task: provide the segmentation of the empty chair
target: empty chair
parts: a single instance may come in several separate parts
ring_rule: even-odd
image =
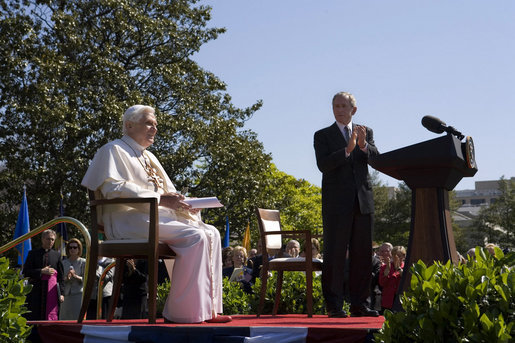
[[[260,293],[260,299],[257,316],[260,316],[264,306],[265,295],[267,286],[268,272],[276,270],[278,274],[277,281],[276,294],[273,311],[273,315],[276,315],[279,306],[283,279],[283,271],[303,271],[306,275],[306,297],[308,317],[312,317],[313,313],[312,285],[313,277],[313,271],[322,271],[322,261],[317,259],[313,259],[312,254],[311,241],[312,235],[309,230],[301,230],[289,231],[281,230],[280,215],[278,210],[256,208],[260,233],[260,237],[263,249],[263,265],[261,271],[261,277],[262,281]],[[269,260],[270,257],[275,255],[282,249],[282,236],[289,237],[296,237],[305,241],[305,257],[290,258],[286,257],[284,258],[280,257]]]

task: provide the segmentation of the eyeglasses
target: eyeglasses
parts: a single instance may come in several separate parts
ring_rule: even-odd
[[[78,246],[69,246],[69,249],[78,249]]]

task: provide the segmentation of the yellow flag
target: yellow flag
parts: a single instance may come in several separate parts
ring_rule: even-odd
[[[248,222],[247,227],[244,236],[242,244],[242,246],[246,249],[247,253],[250,251],[250,225]]]

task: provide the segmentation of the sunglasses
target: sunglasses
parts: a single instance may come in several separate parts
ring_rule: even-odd
[[[69,246],[69,249],[78,249],[78,246]]]

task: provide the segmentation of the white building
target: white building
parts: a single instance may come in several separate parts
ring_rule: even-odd
[[[461,202],[461,205],[453,215],[454,222],[458,224],[461,227],[469,227],[480,212],[481,208],[486,207],[495,202],[497,198],[501,195],[501,191],[499,189],[499,180],[492,180],[490,181],[475,181],[475,190],[456,190],[455,192],[457,200]],[[515,177],[511,177],[511,181],[515,183]]]

